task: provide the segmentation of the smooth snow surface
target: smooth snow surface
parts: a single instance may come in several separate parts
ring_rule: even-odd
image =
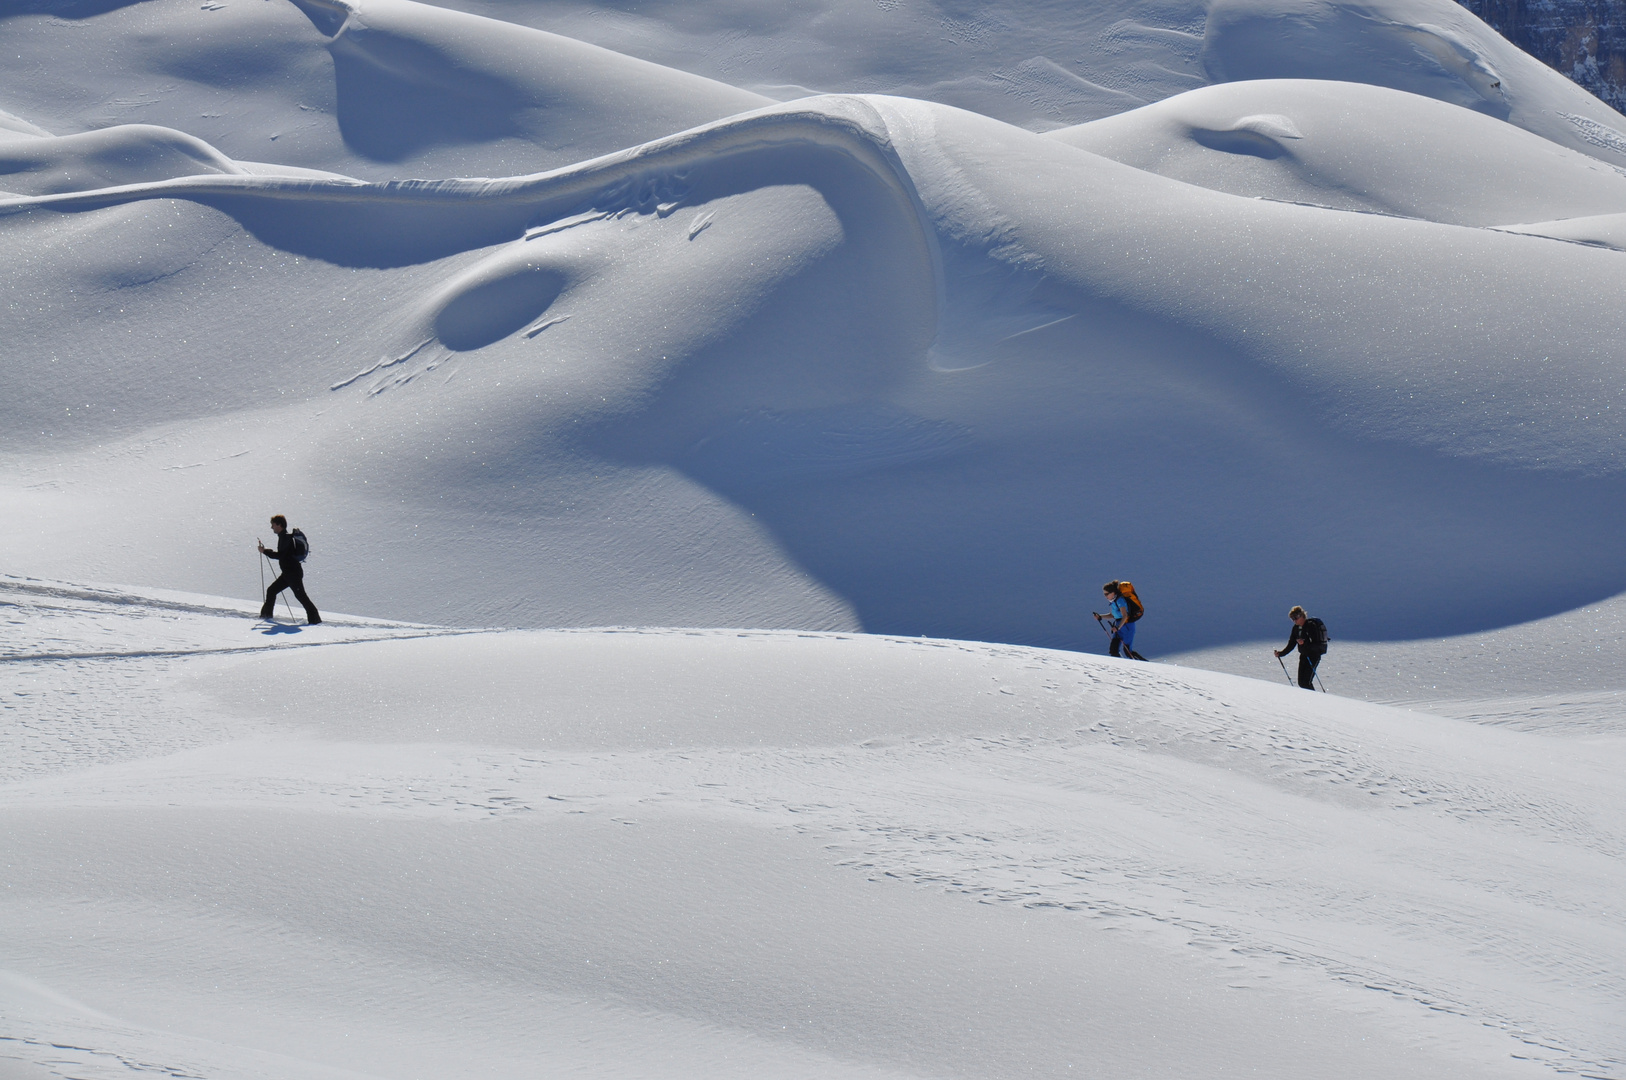
[[[1576,741],[1385,708],[1213,673],[1009,646],[773,631],[439,632],[337,617],[318,627],[266,627],[215,601],[7,578],[4,827],[2,1054],[53,1075],[352,1076],[1056,1076],[1507,1077],[1620,1074],[1626,962],[1615,899],[1623,893],[1622,741]]]
[[[1626,601],[1618,597],[1599,605],[1588,605],[1566,613],[1481,634],[1410,641],[1334,641],[1319,671],[1327,690],[1345,696],[1424,709],[1434,713],[1564,736],[1607,739],[1626,737]],[[1283,632],[1276,640],[1252,642],[1184,653],[1172,658],[1173,662],[1269,680],[1285,680],[1286,674],[1270,652],[1285,645],[1289,623],[1283,621]]]
[[[1626,639],[1626,119],[1504,41],[1450,0],[911,0],[578,2],[574,0],[17,0],[0,8],[0,1046],[0,1078],[210,1077],[1598,1077],[1626,1080],[1621,777]],[[272,512],[311,535],[307,582],[324,623],[255,622]],[[1148,609],[1136,647],[1187,667],[1105,661],[1091,611],[1107,578],[1133,579]],[[1329,622],[1328,696],[1292,689],[1272,656],[1296,602]]]
[[[1309,79],[1221,83],[1114,117],[1049,133],[1051,138],[1164,176],[1237,195],[1407,217],[1458,225],[1507,225],[1540,217],[1567,218],[1626,213],[1626,173],[1588,156],[1463,108],[1380,87]]]
[[[1202,50],[1204,70],[1214,82],[1288,78],[1349,81],[1374,84],[1444,101],[1523,127],[1543,137],[1617,165],[1626,165],[1626,140],[1620,115],[1551,69],[1522,52],[1452,0],[1357,0],[1351,3],[1322,0],[1214,0],[1208,7]]]

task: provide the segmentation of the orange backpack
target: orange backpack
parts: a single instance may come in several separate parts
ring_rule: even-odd
[[[1144,615],[1144,608],[1138,597],[1132,584],[1128,581],[1119,581],[1119,594],[1126,602],[1128,606],[1127,622],[1136,622]]]

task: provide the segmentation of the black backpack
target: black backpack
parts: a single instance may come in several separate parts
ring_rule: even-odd
[[[1306,619],[1304,626],[1305,636],[1312,648],[1322,653],[1327,653],[1330,639],[1325,624],[1320,618],[1311,617]]]
[[[301,529],[295,528],[289,532],[297,561],[304,562],[310,553],[310,546],[307,538]]]

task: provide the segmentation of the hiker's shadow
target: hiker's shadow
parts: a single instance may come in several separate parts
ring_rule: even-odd
[[[284,634],[297,634],[301,632],[302,628],[295,625],[275,624],[261,631],[263,635],[268,636]]]

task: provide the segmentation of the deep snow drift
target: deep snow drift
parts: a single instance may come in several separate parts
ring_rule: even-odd
[[[410,3],[405,0],[25,0],[0,14],[0,845],[9,874],[0,898],[0,1077],[626,1076],[1626,1076],[1620,922],[1626,489],[1626,121],[1444,0],[986,4],[972,14],[915,0],[844,0],[804,13],[773,4]],[[267,515],[280,510],[310,534],[319,627],[251,623]],[[1090,610],[1106,577],[1131,577],[1149,606],[1140,648],[1218,671],[1116,663],[1053,649],[1101,649]],[[1296,602],[1331,623],[1330,696],[1291,690],[1272,656]]]

